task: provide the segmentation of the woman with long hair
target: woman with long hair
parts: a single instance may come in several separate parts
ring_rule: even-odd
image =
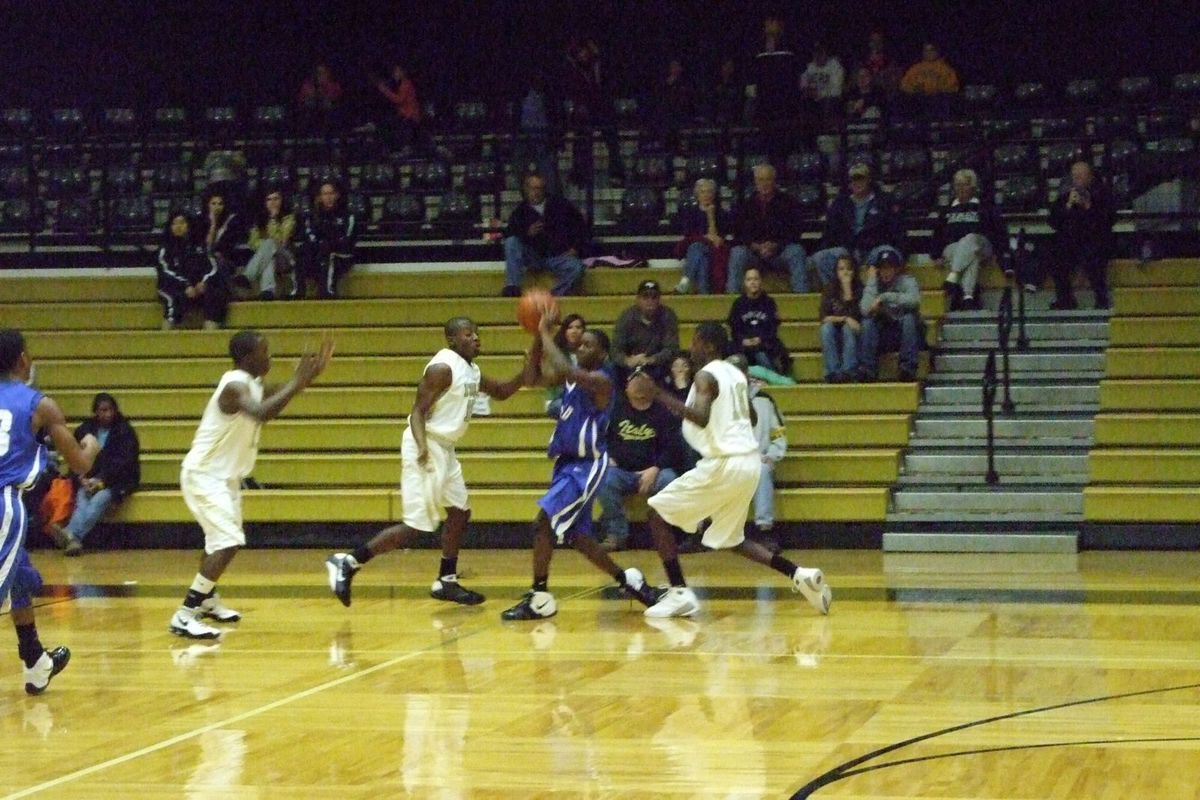
[[[843,383],[855,381],[858,369],[858,348],[861,331],[861,313],[860,304],[863,292],[863,286],[853,256],[841,255],[836,262],[836,280],[828,284],[823,291],[820,305],[821,335],[825,381],[831,383]]]
[[[293,274],[295,267],[295,255],[292,248],[292,242],[295,232],[295,217],[282,191],[276,187],[271,187],[266,190],[256,223],[250,230],[249,244],[253,254],[240,277],[245,288],[251,288],[256,280],[259,288],[259,299],[270,300],[275,298],[276,281],[278,276]]]

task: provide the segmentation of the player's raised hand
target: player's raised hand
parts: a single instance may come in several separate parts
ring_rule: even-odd
[[[558,313],[558,309],[556,305],[543,307],[543,312],[539,324],[539,332],[551,335],[555,333],[559,323]]]
[[[330,332],[325,332],[318,348],[315,352],[309,350],[306,345],[296,369],[295,378],[300,388],[306,388],[323,372],[328,365],[332,357],[334,345]]]

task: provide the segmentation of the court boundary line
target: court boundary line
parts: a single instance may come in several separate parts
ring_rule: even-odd
[[[315,695],[328,689],[334,688],[446,647],[447,645],[467,639],[491,629],[492,626],[481,626],[474,630],[465,632],[436,644],[408,652],[367,668],[316,685],[266,704],[167,738],[133,751],[20,790],[4,796],[1,800],[15,800],[37,794],[169,748],[215,730],[250,719]],[[566,596],[564,600],[574,600],[602,591],[605,586],[591,588]]]

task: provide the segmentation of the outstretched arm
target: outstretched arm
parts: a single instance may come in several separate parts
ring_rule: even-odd
[[[600,370],[593,371],[581,368],[572,362],[553,339],[554,333],[559,323],[555,314],[548,312],[543,315],[539,327],[542,348],[556,383],[570,381],[578,385],[591,395],[598,408],[608,407],[612,392],[612,381],[606,373]]]
[[[630,381],[640,381],[639,386],[645,391],[652,394],[656,400],[674,414],[693,423],[702,428],[707,426],[710,418],[712,404],[719,394],[719,388],[715,379],[708,373],[702,371],[697,373],[694,380],[695,394],[691,405],[686,404],[670,393],[665,391],[659,384],[643,373],[635,374]]]
[[[327,332],[323,336],[319,350],[314,353],[304,352],[291,379],[283,386],[261,401],[254,401],[246,384],[238,381],[228,383],[217,400],[220,410],[226,414],[244,413],[261,422],[266,422],[278,416],[294,396],[304,390],[324,371],[333,355],[333,337]]]

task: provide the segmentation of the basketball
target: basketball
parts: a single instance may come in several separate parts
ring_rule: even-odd
[[[528,333],[537,333],[540,321],[546,309],[557,315],[558,307],[556,298],[548,291],[544,289],[531,289],[524,292],[519,301],[517,309],[517,321]]]

